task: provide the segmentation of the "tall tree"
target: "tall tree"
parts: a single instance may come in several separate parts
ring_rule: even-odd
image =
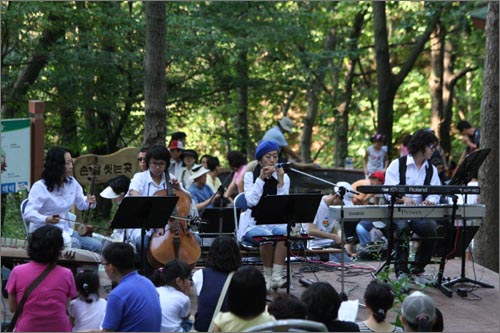
[[[499,193],[498,189],[499,169],[499,77],[499,2],[491,1],[488,6],[486,29],[486,55],[484,67],[483,90],[483,96],[481,106],[481,138],[480,147],[485,148],[491,148],[490,154],[479,171],[479,183],[481,187],[480,201],[486,206],[486,215],[482,225],[475,237],[474,250],[474,256],[481,265],[499,273],[499,255],[498,251],[499,237],[498,212]]]
[[[144,87],[145,109],[144,134],[143,146],[151,146],[156,144],[165,145],[166,135],[166,79],[165,75],[166,61],[166,7],[165,2],[159,1],[148,1],[146,4],[146,51],[144,65]]]
[[[417,59],[423,50],[426,43],[429,39],[438,19],[440,14],[439,10],[432,11],[424,31],[421,35],[417,37],[415,42],[405,61],[399,66],[400,70],[395,74],[392,69],[394,65],[391,61],[391,56],[388,38],[386,8],[386,2],[382,1],[373,1],[374,29],[377,75],[378,99],[378,123],[377,128],[379,133],[384,134],[389,146],[392,144],[392,139],[394,115],[394,100],[399,87],[412,69]]]

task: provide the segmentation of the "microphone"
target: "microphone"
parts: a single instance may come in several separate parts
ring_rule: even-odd
[[[274,166],[277,168],[284,168],[284,167],[292,164],[292,162],[280,162],[282,163],[278,163]]]

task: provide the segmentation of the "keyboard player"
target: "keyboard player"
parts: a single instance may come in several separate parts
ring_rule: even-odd
[[[423,237],[437,237],[436,229],[437,225],[435,220],[423,219],[413,219],[411,220],[394,220],[394,229],[395,265],[394,269],[397,277],[403,274],[422,275],[425,271],[425,266],[430,262],[434,249],[434,239],[426,239]],[[442,185],[436,167],[429,162],[429,160],[438,142],[437,138],[432,132],[423,130],[417,130],[413,135],[409,143],[409,155],[393,160],[386,170],[385,181],[384,185],[408,185],[413,186],[430,185],[437,186]],[[425,196],[418,194],[403,194],[395,200],[395,204],[412,205],[437,205],[440,199],[440,195],[429,195]],[[415,255],[415,260],[408,268],[409,243],[410,231],[415,232],[419,237],[423,238]],[[387,194],[387,201],[391,200],[391,196]]]

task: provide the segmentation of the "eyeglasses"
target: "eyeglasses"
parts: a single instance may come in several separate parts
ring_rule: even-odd
[[[430,144],[429,147],[431,150],[435,150],[436,146],[434,144]]]
[[[101,263],[103,266],[107,266],[111,264],[107,262],[101,261]]]
[[[146,158],[137,158],[137,161],[140,162],[146,161]]]

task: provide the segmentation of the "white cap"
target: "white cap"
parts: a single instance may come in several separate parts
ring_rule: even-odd
[[[107,199],[114,199],[119,197],[121,195],[116,193],[115,193],[111,186],[107,186],[100,194],[100,196]]]

